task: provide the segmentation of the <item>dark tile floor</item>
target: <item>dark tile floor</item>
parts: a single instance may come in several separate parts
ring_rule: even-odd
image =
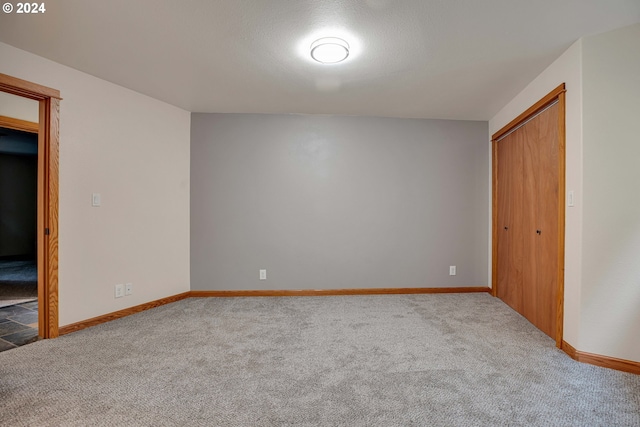
[[[38,338],[38,301],[33,301],[16,305],[0,308],[0,352],[14,348],[36,341]]]

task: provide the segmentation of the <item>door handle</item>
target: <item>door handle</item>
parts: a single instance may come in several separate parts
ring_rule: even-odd
[[[536,230],[536,232],[539,236],[541,234],[541,230]]]
[[[506,226],[503,228],[506,230],[508,230],[508,227]]]

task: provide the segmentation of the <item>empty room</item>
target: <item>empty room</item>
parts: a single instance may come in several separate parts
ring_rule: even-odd
[[[640,112],[640,3],[636,0],[285,1],[64,0],[23,3],[7,0],[0,16],[0,426],[640,426],[640,177],[637,123]]]

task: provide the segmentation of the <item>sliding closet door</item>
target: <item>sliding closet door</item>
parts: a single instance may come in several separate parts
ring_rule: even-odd
[[[524,192],[523,229],[524,244],[523,293],[523,315],[541,330],[554,338],[556,330],[558,250],[558,119],[558,105],[554,104],[531,120],[521,128],[524,132]]]
[[[518,312],[523,312],[523,265],[523,218],[522,214],[523,200],[523,133],[518,129],[500,141],[497,150],[497,164],[499,177],[497,189],[498,193],[498,250],[497,263],[498,297]]]
[[[564,265],[564,199],[565,137],[564,133],[565,99],[565,86],[563,83],[492,136],[493,153],[493,280],[494,294],[525,317],[542,331],[556,340],[556,346],[561,347],[562,339]]]

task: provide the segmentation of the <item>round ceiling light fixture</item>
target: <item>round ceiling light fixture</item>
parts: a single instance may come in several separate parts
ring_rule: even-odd
[[[343,39],[332,37],[324,37],[326,38],[321,38],[313,42],[310,47],[310,53],[312,58],[317,61],[326,64],[337,63],[345,60],[349,55],[349,44]]]

